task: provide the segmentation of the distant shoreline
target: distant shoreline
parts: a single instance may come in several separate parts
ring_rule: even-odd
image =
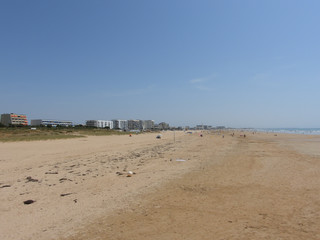
[[[249,129],[243,129],[241,130],[252,132],[256,132],[273,133],[280,133],[291,134],[310,135],[320,135],[320,128],[251,128]]]

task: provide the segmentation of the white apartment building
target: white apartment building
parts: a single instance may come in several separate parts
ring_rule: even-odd
[[[113,128],[116,129],[127,130],[128,128],[128,121],[126,120],[121,120],[116,119],[112,120],[113,124]]]
[[[31,121],[31,125],[34,126],[42,126],[40,125],[46,126],[50,126],[48,125],[55,126],[63,126],[68,127],[73,126],[73,122],[71,121],[58,120],[38,119],[34,119],[32,120]]]
[[[113,121],[103,120],[87,120],[86,122],[86,126],[93,127],[102,128],[106,128],[113,129]]]
[[[158,128],[161,130],[168,130],[170,127],[168,123],[162,122],[158,124]]]
[[[145,130],[149,130],[154,129],[154,120],[142,120],[142,129]]]
[[[128,120],[128,129],[131,130],[140,130],[144,129],[142,127],[142,121],[140,120]]]
[[[131,130],[144,130],[142,131],[154,129],[154,120],[128,120],[128,129]]]

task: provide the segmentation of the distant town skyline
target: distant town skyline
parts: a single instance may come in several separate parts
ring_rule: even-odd
[[[55,126],[69,127],[80,126],[80,125],[89,127],[104,128],[124,130],[166,130],[178,128],[183,129],[199,129],[208,130],[216,128],[218,129],[225,128],[225,126],[213,126],[205,124],[200,124],[192,126],[170,126],[170,124],[164,121],[160,122],[155,122],[154,120],[136,119],[117,119],[105,120],[107,119],[86,120],[85,123],[79,123],[67,120],[57,119],[28,119],[27,114],[11,113],[0,113],[0,122],[3,126],[7,127],[18,126],[27,126],[31,127],[38,126],[44,126],[57,127]]]
[[[308,127],[313,128],[320,127],[320,88],[319,49],[320,32],[316,30],[320,17],[318,12],[320,1],[272,0],[265,1],[237,0],[215,1],[208,0],[192,1],[144,1],[75,1],[27,1],[0,1],[1,52],[0,57],[0,113],[26,113],[29,119],[59,119],[82,123],[89,119],[152,119],[156,122],[166,121],[173,126],[193,126],[201,124],[242,128],[248,127],[261,128]]]

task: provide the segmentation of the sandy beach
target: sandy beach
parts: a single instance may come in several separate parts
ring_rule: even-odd
[[[152,133],[129,136],[91,136],[85,138],[45,141],[0,143],[0,240],[74,239],[215,239],[320,239],[320,136],[284,134],[246,133],[246,138],[239,136],[245,133],[236,132],[234,138],[228,133],[224,133],[224,137],[215,133],[204,132],[201,138],[198,133],[189,134],[180,132],[164,132],[161,139],[156,139],[157,134]],[[30,204],[23,204],[28,200],[32,200]]]

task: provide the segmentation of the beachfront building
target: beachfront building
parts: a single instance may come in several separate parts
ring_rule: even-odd
[[[22,125],[27,126],[28,124],[27,118],[25,114],[16,114],[12,113],[8,114],[8,113],[6,114],[1,114],[1,123],[6,126],[15,125]]]
[[[71,121],[58,120],[42,119],[34,119],[32,120],[31,121],[31,125],[34,126],[54,126],[52,127],[61,126],[68,127],[73,126],[73,122]]]
[[[154,129],[154,120],[142,120],[141,124],[142,126],[142,130],[149,130]]]
[[[196,125],[196,130],[204,130],[204,126],[202,125]]]
[[[196,129],[199,130],[208,130],[212,129],[212,126],[208,125],[202,125],[204,124],[200,125],[196,125]]]
[[[131,130],[139,130],[143,131],[147,130],[151,130],[155,128],[154,120],[128,120],[128,129]]]
[[[103,120],[87,120],[86,122],[86,126],[90,127],[105,128],[113,129],[113,121]]]
[[[112,120],[113,124],[113,128],[116,129],[127,130],[128,128],[128,121],[126,120],[121,120],[116,119]]]
[[[168,130],[170,127],[168,123],[162,122],[158,124],[158,128],[161,130]]]
[[[142,121],[140,120],[128,120],[128,129],[131,130],[141,130],[142,128]]]

